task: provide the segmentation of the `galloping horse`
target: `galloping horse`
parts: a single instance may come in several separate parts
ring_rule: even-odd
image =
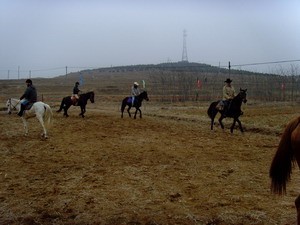
[[[132,103],[132,97],[127,97],[123,99],[121,109],[121,118],[123,118],[123,113],[126,106],[128,106],[127,111],[129,115],[129,117],[131,117],[131,113],[130,112],[131,107],[135,107],[136,109],[134,117],[135,120],[138,110],[140,114],[140,118],[142,118],[142,113],[140,109],[143,100],[149,101],[149,99],[146,91],[143,91],[140,95],[136,96],[135,99],[133,106]]]
[[[21,117],[23,121],[25,132],[25,136],[29,135],[28,134],[28,125],[27,121],[29,118],[36,117],[40,123],[43,129],[43,133],[40,135],[43,137],[48,138],[48,136],[46,128],[50,125],[52,121],[53,115],[52,111],[49,105],[39,101],[40,102],[35,102],[29,110],[25,110],[23,116]],[[8,114],[10,114],[14,111],[20,111],[20,109],[21,103],[25,100],[21,100],[10,98],[9,100],[8,98],[6,105],[8,110]]]
[[[274,157],[271,165],[269,174],[272,180],[271,189],[272,192],[280,195],[286,192],[286,184],[290,179],[290,175],[292,171],[293,162],[297,161],[298,167],[300,167],[300,117],[297,117],[290,122],[286,127],[284,132],[282,136],[276,153]],[[300,194],[295,201],[296,208],[297,212],[297,219],[298,225],[300,225]]]
[[[81,114],[80,112],[79,116],[83,116],[81,117],[84,118],[84,114],[86,111],[86,105],[88,100],[90,100],[92,104],[93,102],[94,104],[94,92],[89,92],[81,94],[80,95],[77,105],[74,106],[80,106],[81,108]],[[71,96],[66,96],[68,97],[64,97],[62,100],[59,110],[55,111],[57,112],[61,112],[63,108],[64,110],[64,116],[69,117],[68,113],[67,112],[71,105],[73,105],[72,101],[71,100]]]
[[[225,115],[225,110],[219,110],[215,107],[218,105],[219,101],[218,101],[211,103],[207,112],[209,117],[211,118],[211,130],[213,130],[214,119],[217,113],[219,112],[221,113],[221,117],[219,118],[219,122],[221,126],[222,129],[224,129],[224,125],[223,125],[222,121],[225,117],[228,117],[233,118],[233,123],[231,127],[231,133],[233,133],[234,125],[235,127],[236,122],[238,122],[241,132],[243,132],[242,124],[241,123],[238,116],[242,115],[241,106],[242,102],[246,103],[247,102],[246,95],[247,89],[243,90],[241,88],[239,94],[232,99],[229,107],[227,111],[226,112],[226,116]]]

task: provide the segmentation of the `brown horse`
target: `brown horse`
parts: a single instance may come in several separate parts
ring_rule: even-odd
[[[290,179],[290,175],[292,171],[293,162],[297,161],[298,166],[300,167],[300,117],[297,117],[290,122],[285,129],[281,139],[276,153],[274,157],[271,165],[269,174],[272,180],[271,189],[272,192],[280,195],[286,193],[286,184]],[[297,217],[298,225],[300,225],[300,194],[295,201],[297,212]]]
[[[234,129],[236,122],[238,122],[241,132],[244,132],[242,126],[242,125],[239,119],[239,116],[242,115],[241,107],[242,103],[246,103],[247,101],[246,95],[247,89],[244,89],[244,90],[240,88],[240,90],[239,94],[232,99],[229,105],[230,105],[225,116],[225,111],[223,110],[219,110],[215,107],[218,105],[219,101],[218,101],[211,103],[207,112],[209,117],[211,118],[211,130],[213,130],[214,121],[215,117],[219,111],[221,113],[221,117],[219,118],[219,122],[220,124],[222,129],[224,129],[224,125],[223,125],[222,121],[225,117],[229,117],[233,118],[233,123],[231,127],[231,133],[233,133],[233,129]]]

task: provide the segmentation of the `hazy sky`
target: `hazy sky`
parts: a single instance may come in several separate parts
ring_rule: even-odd
[[[79,70],[85,67],[103,67],[142,64],[156,64],[169,61],[174,62],[181,61],[183,44],[183,29],[187,31],[186,41],[188,58],[189,62],[198,62],[226,66],[230,60],[232,65],[251,63],[300,59],[300,0],[169,0],[34,0],[0,0],[0,79],[17,78],[17,71],[19,65],[21,78],[27,76],[32,69],[32,77],[61,75],[65,73],[64,67],[68,66],[69,70]],[[261,66],[257,66],[257,71],[261,70]]]

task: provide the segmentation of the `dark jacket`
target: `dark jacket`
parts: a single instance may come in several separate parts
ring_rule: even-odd
[[[73,89],[73,94],[78,94],[80,91],[78,87],[76,85]]]
[[[27,100],[30,102],[36,102],[37,100],[37,92],[35,86],[31,85],[27,87],[24,93],[20,98],[21,100],[25,98]]]

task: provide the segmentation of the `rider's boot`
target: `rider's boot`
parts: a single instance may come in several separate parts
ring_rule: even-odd
[[[23,113],[25,109],[25,105],[21,104],[21,107],[19,113],[17,115],[21,117],[23,116]]]

